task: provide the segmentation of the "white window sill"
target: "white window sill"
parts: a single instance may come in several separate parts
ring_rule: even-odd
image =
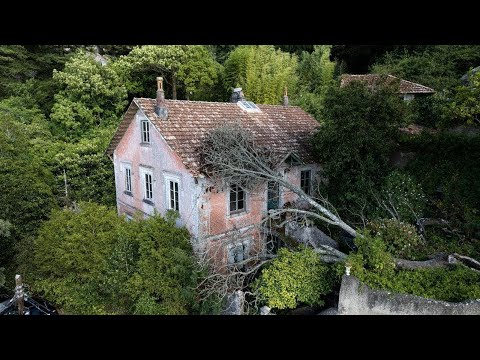
[[[248,212],[245,210],[238,212],[230,213],[226,216],[229,218],[240,217],[247,214]]]

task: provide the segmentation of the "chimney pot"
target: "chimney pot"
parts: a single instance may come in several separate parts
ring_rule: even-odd
[[[157,82],[157,85],[158,89],[156,90],[163,90],[163,77],[158,77],[156,78]]]
[[[285,86],[283,100],[283,104],[284,106],[288,106],[289,104],[288,93],[287,86]]]

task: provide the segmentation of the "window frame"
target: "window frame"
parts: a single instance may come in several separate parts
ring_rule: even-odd
[[[153,174],[153,168],[140,167],[140,171],[142,182],[143,201],[152,205],[153,205],[154,193],[153,188],[154,188],[153,184],[155,181]],[[150,185],[151,185],[149,190],[147,190],[147,175],[150,176]],[[149,191],[151,196],[152,197],[147,197],[148,193]]]
[[[166,205],[166,209],[176,211],[180,213],[180,204],[181,186],[181,182],[180,177],[177,176],[167,175],[165,176],[164,177],[165,181]],[[174,208],[171,207],[171,201],[172,203],[170,184],[172,183],[177,184],[177,196],[176,200],[177,200],[176,204],[178,205],[178,210]]]
[[[124,190],[127,194],[128,193],[132,194],[132,190],[133,186],[132,181],[132,172],[131,165],[129,164],[124,164]]]
[[[148,119],[144,119],[144,118],[140,120],[141,143],[142,144],[151,144],[151,139],[150,122]],[[146,127],[145,129],[145,125],[146,123]],[[146,137],[145,135],[146,133]]]
[[[121,161],[120,164],[120,168],[121,178],[120,183],[123,179],[123,189],[119,189],[119,191],[123,191],[123,193],[129,196],[133,196],[133,179],[132,174],[133,174],[131,162],[127,161]],[[128,188],[127,170],[130,174],[130,191]]]
[[[247,211],[247,193],[245,189],[239,185],[231,184],[228,188],[227,202],[228,210],[228,215],[231,216],[246,213]],[[239,209],[238,206],[239,199],[238,196],[239,191],[234,192],[237,194],[236,197],[235,201],[236,205],[236,209],[232,211],[231,208],[232,199],[231,201],[233,187],[236,187],[242,190],[243,194],[243,208]]]
[[[307,195],[311,196],[312,194],[312,174],[313,172],[311,168],[307,168],[305,169],[301,169],[300,172],[300,187]],[[304,185],[302,185],[303,180],[302,175],[305,173],[309,173],[308,182],[308,186],[307,190],[309,191],[305,191],[304,187],[307,187]]]
[[[250,254],[251,239],[244,239],[246,240],[236,242],[227,245],[227,266],[237,266],[238,263],[246,260],[250,258],[249,254]],[[237,258],[237,252],[234,250],[240,248],[238,247],[242,247],[241,253],[242,259]],[[245,269],[245,264],[239,267],[239,269]]]

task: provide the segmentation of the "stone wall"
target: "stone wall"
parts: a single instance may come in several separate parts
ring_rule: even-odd
[[[406,294],[394,294],[386,291],[376,290],[370,288],[359,281],[356,277],[344,275],[342,281],[339,297],[338,309],[338,313],[342,315],[480,315],[480,299],[455,303],[434,300]]]

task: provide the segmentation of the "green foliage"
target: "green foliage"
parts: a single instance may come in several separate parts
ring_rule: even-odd
[[[406,137],[402,139],[402,147],[407,151],[413,151],[422,156],[416,156],[407,164],[405,171],[416,176],[429,200],[430,204],[425,216],[446,219],[452,222],[453,226],[466,231],[467,236],[472,236],[480,230],[480,215],[478,211],[480,207],[480,189],[478,185],[480,177],[480,138],[455,135],[445,131],[435,134],[425,134],[414,137]]]
[[[20,83],[32,75],[33,69],[32,65],[28,61],[28,52],[23,46],[17,45],[2,45],[0,48],[0,99],[10,96],[13,92],[15,87]]]
[[[143,97],[156,98],[156,77],[163,76],[165,89],[167,98],[185,98],[193,100],[209,100],[214,92],[213,87],[222,69],[205,46],[193,45],[148,45],[135,47],[127,56],[123,56],[113,65],[124,82],[130,97]]]
[[[223,64],[228,57],[231,51],[232,52],[237,46],[235,45],[206,45],[207,49],[213,54],[215,59],[218,63]]]
[[[5,278],[4,271],[5,269],[2,267],[0,267],[0,288],[4,286],[5,282]]]
[[[122,217],[118,217],[115,210],[92,203],[81,202],[74,210],[57,210],[53,212],[50,220],[43,223],[34,244],[34,268],[28,276],[29,282],[33,282],[33,289],[43,294],[45,298],[63,307],[67,313],[78,314],[127,314],[131,313],[172,314],[187,314],[192,307],[196,277],[193,268],[193,259],[187,231],[183,228],[176,228],[174,218],[156,216],[143,220],[128,222]]]
[[[329,60],[331,46],[323,45],[315,45],[312,53],[304,52],[302,53],[297,67],[299,94],[294,104],[301,106],[306,111],[313,115],[318,119],[320,119],[324,97],[328,87],[332,85],[335,63]]]
[[[386,289],[400,293],[408,293],[427,298],[453,302],[457,302],[480,298],[480,274],[461,265],[447,267],[446,268],[422,269],[414,271],[401,271],[397,272],[394,279],[391,279],[391,283]]]
[[[355,239],[355,243],[357,247],[357,252],[349,255],[346,261],[351,267],[351,273],[362,281],[366,281],[368,278],[368,284],[374,287],[382,288],[389,280],[394,275],[395,265],[393,257],[387,250],[386,245],[379,236],[371,235],[370,231],[361,231]]]
[[[409,221],[413,221],[421,217],[426,205],[426,199],[420,184],[417,183],[411,175],[394,169],[384,180],[382,187],[377,196],[377,202],[380,203],[375,214],[378,218],[387,217],[392,217],[398,220]]]
[[[446,268],[437,268],[413,270],[396,270],[392,255],[387,251],[387,247],[378,234],[374,236],[368,231],[362,232],[363,237],[358,237],[354,240],[358,248],[357,253],[350,254],[346,262],[351,265],[351,273],[364,283],[374,288],[391,291],[397,293],[406,293],[433,299],[455,302],[480,298],[480,274],[461,265],[450,266]],[[380,236],[384,237],[384,232],[382,228]],[[389,240],[389,234],[385,239]]]
[[[52,168],[56,182],[56,188],[59,193],[60,203],[69,204],[73,201],[93,201],[104,205],[111,206],[115,205],[115,180],[114,176],[113,165],[109,158],[104,154],[105,146],[102,139],[105,135],[92,139],[94,140],[83,139],[76,143],[63,143],[57,154],[53,157]],[[65,198],[65,175],[67,182],[68,198]]]
[[[387,53],[384,58],[377,62],[373,67],[371,71],[373,73],[391,74],[406,80],[417,82],[423,85],[431,87],[438,92],[445,90],[450,91],[460,84],[460,77],[464,74],[472,67],[477,66],[480,61],[480,46],[476,45],[437,45],[421,47],[412,52],[395,52]]]
[[[28,126],[16,122],[8,116],[0,115],[0,151],[0,205],[0,218],[8,221],[24,234],[32,233],[43,220],[47,218],[50,211],[55,205],[51,187],[53,179],[49,170],[44,167],[35,155],[30,145],[32,139],[29,138]]]
[[[418,260],[418,251],[424,246],[424,242],[421,237],[417,234],[414,226],[394,219],[381,219],[383,220],[373,221],[368,223],[367,228],[371,233],[372,236],[376,236],[382,239],[386,246],[386,251],[387,251],[396,257],[413,260]]]
[[[240,46],[230,53],[229,57],[225,62],[225,76],[224,80],[225,92],[230,96],[233,87],[242,87],[244,95],[247,99],[260,104],[278,104],[282,103],[283,95],[285,86],[288,86],[288,91],[290,95],[295,94],[297,79],[295,72],[297,65],[297,57],[276,49],[272,46],[261,45],[257,46]]]
[[[450,126],[452,122],[451,112],[449,108],[449,100],[442,94],[436,94],[425,96],[416,96],[408,105],[411,114],[408,122],[433,128],[440,127]]]
[[[354,213],[366,203],[373,203],[371,197],[372,189],[378,186],[390,169],[389,158],[394,149],[399,123],[403,120],[404,108],[403,102],[398,96],[394,87],[383,86],[379,85],[375,91],[370,90],[362,82],[354,82],[344,87],[335,86],[330,88],[325,95],[322,117],[322,128],[315,135],[313,144],[319,161],[323,166],[328,183],[327,193],[330,201],[335,204],[338,210],[343,212],[347,206]],[[341,215],[348,216],[349,212]]]
[[[66,63],[63,71],[54,71],[53,77],[59,84],[61,89],[55,96],[55,103],[52,108],[51,119],[53,126],[53,132],[59,139],[70,141],[91,135],[93,130],[98,128],[113,127],[117,125],[119,117],[125,108],[127,95],[125,87],[116,73],[110,66],[103,66],[94,60],[92,54],[79,51]]]
[[[66,312],[81,314],[97,314],[106,313],[105,306],[108,304],[102,304],[102,277],[107,265],[107,260],[112,251],[115,241],[115,236],[119,223],[116,212],[104,206],[100,206],[90,203],[80,203],[77,210],[57,210],[52,213],[51,219],[42,225],[34,245],[34,256],[35,272],[34,285],[35,289],[43,292],[46,298],[64,307]]]
[[[267,268],[263,269],[260,277],[254,284],[263,299],[269,307],[280,309],[295,308],[298,303],[305,303],[312,306],[320,306],[324,304],[321,296],[330,292],[333,287],[333,275],[328,266],[322,263],[319,256],[311,248],[306,248],[302,250],[294,252],[286,249],[279,249],[278,256]]]
[[[137,237],[139,244],[139,258],[137,264],[137,270],[129,280],[127,286],[132,297],[136,299],[134,314],[148,314],[147,310],[154,314],[188,314],[194,300],[196,281],[196,276],[194,270],[193,252],[189,240],[189,232],[184,228],[176,228],[175,223],[175,216],[168,216],[164,218],[157,216],[156,217],[137,223],[138,228]]]
[[[469,124],[480,125],[480,72],[475,73],[473,74],[470,72],[468,80],[469,82],[467,86],[461,86],[457,88],[453,103],[451,104],[453,113],[458,117],[465,120]]]
[[[0,287],[3,286],[4,282],[3,272],[6,266],[10,265],[12,261],[14,253],[14,244],[12,234],[13,227],[11,223],[7,221],[0,219]]]

